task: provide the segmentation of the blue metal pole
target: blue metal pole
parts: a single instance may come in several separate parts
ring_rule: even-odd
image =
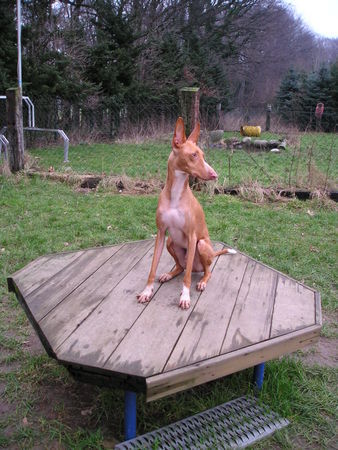
[[[255,387],[259,390],[261,390],[263,385],[264,375],[265,363],[260,363],[262,364],[259,364],[254,367],[254,381]]]
[[[129,440],[136,437],[136,393],[132,391],[125,391],[125,397],[124,420],[124,424],[125,440]]]

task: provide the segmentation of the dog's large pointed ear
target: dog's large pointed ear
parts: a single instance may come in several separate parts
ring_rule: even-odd
[[[178,149],[186,140],[186,138],[184,126],[184,122],[182,117],[179,117],[176,122],[174,134],[172,142],[173,149]]]
[[[194,144],[198,144],[197,143],[199,137],[200,131],[200,123],[198,122],[197,121],[193,130],[188,138],[188,140],[194,143]]]

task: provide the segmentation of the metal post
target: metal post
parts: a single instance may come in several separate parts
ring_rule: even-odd
[[[125,391],[125,397],[124,420],[124,426],[125,440],[129,440],[136,437],[136,393],[132,391]]]
[[[21,47],[21,0],[17,0],[17,44],[18,58],[17,65],[18,85],[19,89],[22,90],[22,76]]]
[[[263,363],[256,365],[254,368],[254,384],[256,388],[256,389],[261,390],[263,385],[264,375],[265,363]]]

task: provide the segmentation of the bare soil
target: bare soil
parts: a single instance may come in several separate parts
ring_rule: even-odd
[[[327,337],[321,336],[316,344],[305,348],[302,352],[296,354],[301,356],[300,357],[304,364],[311,366],[314,365],[320,365],[320,366],[336,368],[338,367],[338,340],[334,337]],[[338,314],[333,313],[331,314],[323,314],[323,325],[327,327],[335,332],[337,326],[338,320]]]
[[[338,367],[338,344],[336,339],[320,337],[319,341],[313,346],[303,349],[301,356],[303,363],[310,366],[317,365],[329,367],[336,368]]]

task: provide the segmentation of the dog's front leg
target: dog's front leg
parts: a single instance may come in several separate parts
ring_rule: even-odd
[[[188,309],[190,306],[190,297],[191,277],[193,265],[197,242],[197,238],[195,234],[189,236],[188,241],[187,257],[186,266],[186,270],[185,275],[183,281],[183,289],[180,298],[179,306],[183,309]]]
[[[153,293],[153,289],[156,272],[163,249],[165,238],[165,229],[158,229],[157,235],[156,237],[154,253],[151,267],[146,286],[142,293],[137,296],[139,303],[144,303],[149,301]]]

